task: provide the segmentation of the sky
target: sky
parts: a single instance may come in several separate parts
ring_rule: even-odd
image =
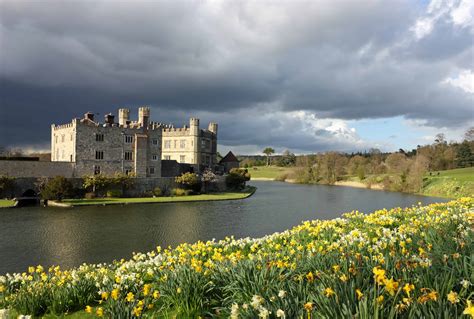
[[[22,148],[26,150],[49,150],[51,123],[63,124],[92,110],[99,118],[122,107],[129,107],[134,118],[140,105],[151,106],[151,120],[183,126],[192,117],[199,117],[204,128],[210,120],[219,123],[218,144],[221,153],[231,150],[238,154],[258,154],[269,145],[279,152],[287,149],[298,154],[332,150],[348,152],[378,148],[384,151],[407,149],[433,142],[436,133],[444,133],[448,140],[461,140],[465,131],[474,124],[474,0],[438,0],[424,1],[402,0],[255,1],[179,0],[168,1],[42,0],[0,0],[0,146]]]

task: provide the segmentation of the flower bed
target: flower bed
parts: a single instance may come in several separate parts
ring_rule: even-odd
[[[179,317],[284,318],[423,318],[439,317],[456,318],[464,313],[474,316],[474,307],[470,302],[474,297],[473,274],[474,198],[465,198],[447,203],[377,211],[369,215],[353,212],[331,221],[308,221],[290,230],[257,239],[232,239],[184,244],[172,249],[158,250],[143,254],[135,254],[131,260],[122,260],[110,264],[86,265],[70,270],[62,270],[58,267],[30,267],[26,273],[0,276],[0,308],[14,309],[21,314],[41,315],[45,313],[62,314],[84,309],[97,316],[125,318],[174,314]]]

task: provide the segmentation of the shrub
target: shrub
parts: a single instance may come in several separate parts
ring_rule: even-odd
[[[179,184],[184,188],[186,189],[190,189],[196,192],[199,192],[201,188],[201,182],[197,174],[187,172],[175,178],[175,182]]]
[[[226,178],[226,186],[231,189],[244,189],[245,187],[245,183],[250,180],[250,174],[249,174],[247,169],[241,168],[232,168]]]
[[[106,197],[121,197],[123,196],[123,192],[122,191],[118,189],[113,189],[115,190],[108,190],[106,195],[108,196]]]
[[[13,196],[13,192],[15,187],[15,179],[11,177],[5,176],[0,176],[0,195]]]
[[[160,187],[155,187],[153,191],[153,195],[157,197],[162,196],[163,194],[163,193]]]
[[[87,192],[86,194],[85,192],[84,198],[89,199],[94,199],[96,197],[95,193],[91,192]]]
[[[174,196],[184,196],[188,194],[190,194],[186,192],[188,191],[182,188],[173,188],[171,191],[171,195]]]
[[[72,195],[72,189],[73,189],[72,185],[65,177],[61,176],[57,176],[52,179],[48,181],[43,190],[40,196],[44,199],[55,200],[61,200]]]

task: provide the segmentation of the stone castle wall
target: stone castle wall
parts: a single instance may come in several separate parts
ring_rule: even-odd
[[[25,161],[20,161],[0,160],[0,176],[9,176],[18,178],[41,177],[54,177],[60,175],[69,178],[74,177],[75,175],[74,163],[68,162]]]

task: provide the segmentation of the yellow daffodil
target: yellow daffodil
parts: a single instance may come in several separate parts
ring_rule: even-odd
[[[91,306],[87,305],[85,309],[85,312],[88,313],[92,313],[92,309],[93,310]]]
[[[103,313],[103,309],[104,308],[101,307],[97,308],[96,313],[96,315],[99,317],[103,317],[104,311]]]
[[[335,291],[331,288],[327,287],[329,288],[327,288],[324,290],[324,294],[326,297],[330,297],[334,295],[335,295]]]
[[[362,299],[364,295],[361,291],[360,289],[356,289],[356,291],[357,299],[360,300]]]
[[[453,304],[458,303],[460,301],[458,297],[458,294],[456,292],[450,291],[450,293],[448,293],[447,297],[448,301],[449,301]]]
[[[463,310],[463,314],[468,315],[470,315],[472,319],[473,317],[474,319],[474,305],[473,305],[471,300],[468,300],[467,303],[467,305],[464,311]]]
[[[132,292],[128,292],[127,296],[126,297],[126,301],[130,302],[134,301],[134,294]]]

